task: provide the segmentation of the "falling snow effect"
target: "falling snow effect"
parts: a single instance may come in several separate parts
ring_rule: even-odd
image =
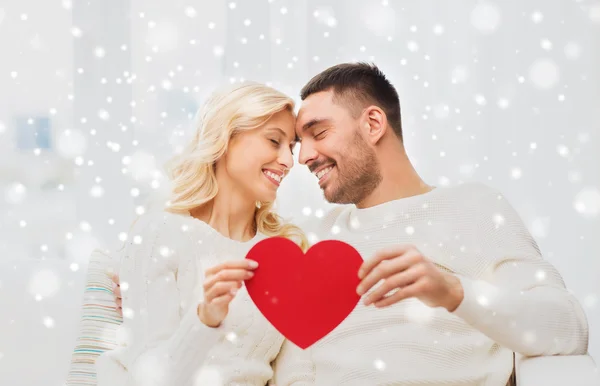
[[[575,196],[575,200],[573,205],[576,211],[584,217],[589,218],[597,218],[600,214],[600,191],[596,188],[584,188]]]
[[[294,97],[308,77],[331,64],[349,60],[376,61],[399,89],[407,151],[428,183],[442,187],[475,180],[485,182],[509,194],[544,253],[564,267],[565,280],[585,307],[593,325],[600,322],[597,287],[591,274],[600,268],[592,257],[600,253],[597,241],[600,216],[600,132],[597,99],[600,64],[590,37],[599,34],[600,4],[596,1],[567,3],[564,12],[549,5],[527,6],[526,2],[483,1],[455,6],[454,11],[424,14],[419,6],[384,0],[303,7],[276,1],[210,3],[205,8],[191,2],[175,9],[167,2],[139,3],[113,14],[129,16],[120,19],[70,0],[59,0],[40,7],[15,1],[0,5],[0,38],[2,50],[0,102],[0,249],[4,264],[0,268],[0,300],[20,299],[14,315],[1,314],[0,323],[14,336],[59,336],[70,342],[76,314],[64,316],[56,310],[77,307],[90,253],[95,248],[117,249],[126,241],[138,244],[148,241],[128,232],[135,217],[153,210],[168,187],[163,168],[164,162],[192,139],[196,110],[216,85],[249,79],[267,82]],[[299,162],[296,148],[296,166],[280,188],[278,207],[283,215],[300,223],[322,219],[332,206],[324,201],[314,179]],[[197,373],[196,384],[220,384],[219,369],[207,368]],[[433,311],[422,305],[409,306],[408,318],[425,324]],[[13,347],[0,345],[0,362],[21,360]],[[505,227],[505,217],[499,212],[489,222],[500,233]],[[423,231],[407,224],[403,237],[418,238]],[[378,358],[369,358],[377,370],[386,372],[387,364]],[[131,335],[120,329],[118,340],[124,345]],[[166,260],[173,253],[166,245],[158,253]],[[149,377],[163,371],[149,362]],[[51,348],[40,347],[39,356],[53,354]],[[361,223],[354,217],[350,228],[360,231]],[[479,297],[483,306],[492,300],[488,293]],[[523,341],[535,342],[535,332],[528,332]],[[30,321],[37,334],[21,330]],[[600,340],[593,338],[591,349],[600,351]],[[134,317],[134,310],[124,308],[125,319]],[[61,376],[47,376],[55,384],[62,382]],[[331,238],[340,233],[339,227],[332,227]],[[307,234],[312,243],[319,241],[314,233]],[[544,281],[544,272],[537,272],[536,279]],[[239,338],[230,334],[226,338],[233,343]]]
[[[217,367],[210,367],[206,366],[201,368],[196,375],[193,385],[196,386],[212,385],[217,386],[224,386],[223,379]]]
[[[49,270],[40,270],[34,274],[31,278],[29,286],[29,293],[33,296],[39,295],[43,298],[51,297],[57,293],[59,289],[61,284],[60,279],[55,271]]]
[[[374,361],[374,365],[377,370],[384,371],[386,368],[386,364],[383,360],[379,359],[377,359]]]
[[[428,306],[418,300],[410,299],[406,311],[406,315],[407,319],[415,323],[422,324],[428,323],[437,311],[435,309]]]
[[[500,11],[496,5],[492,3],[486,2],[481,2],[475,6],[470,15],[470,21],[473,27],[479,31],[485,33],[491,33],[495,31],[500,25],[501,21],[501,15]]]
[[[542,58],[533,62],[529,69],[529,78],[532,83],[537,87],[541,89],[549,89],[554,87],[558,83],[559,79],[559,69],[556,63],[550,59]]]

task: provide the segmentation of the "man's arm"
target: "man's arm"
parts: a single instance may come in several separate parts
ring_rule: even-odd
[[[588,342],[588,327],[585,314],[575,297],[566,290],[563,280],[555,268],[542,258],[539,248],[514,210],[503,197],[494,192],[488,191],[472,201],[478,206],[464,209],[474,214],[473,225],[474,238],[480,246],[480,258],[472,264],[482,264],[485,273],[476,279],[443,272],[411,245],[402,245],[382,251],[364,263],[359,274],[362,280],[357,291],[361,296],[382,280],[382,284],[365,298],[366,305],[373,303],[377,307],[385,307],[407,298],[415,297],[431,307],[443,307],[501,345],[526,356],[547,355],[570,355],[586,353]],[[398,290],[394,294],[384,296],[392,290]]]
[[[479,227],[483,241],[493,246],[491,258],[493,262],[485,276],[478,280],[459,276],[463,291],[463,300],[453,313],[500,344],[526,356],[545,355],[566,355],[583,354],[587,352],[589,331],[586,316],[578,301],[565,287],[564,281],[554,266],[543,259],[537,244],[526,228],[519,216],[503,196],[496,194],[483,201],[483,205],[491,208],[489,219],[485,217]]]

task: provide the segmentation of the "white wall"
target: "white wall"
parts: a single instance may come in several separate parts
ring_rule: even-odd
[[[93,246],[118,247],[119,238],[151,193],[165,185],[156,170],[192,133],[190,116],[214,86],[243,78],[268,82],[297,98],[299,88],[314,74],[332,64],[350,60],[374,60],[398,87],[408,152],[427,181],[440,186],[478,179],[504,191],[537,239],[547,259],[558,267],[566,282],[584,306],[591,326],[590,351],[597,359],[600,355],[600,288],[597,278],[600,272],[600,122],[597,105],[600,100],[600,6],[590,2],[480,2],[463,0],[450,3],[432,2],[275,0],[257,2],[203,1],[93,1],[86,2],[0,1],[0,190],[0,384],[59,385],[64,379],[76,327],[86,259]],[[328,208],[312,176],[301,166],[294,168],[279,192],[279,209],[284,215],[296,220]],[[15,137],[14,116],[51,112],[55,149],[37,154],[15,150]]]

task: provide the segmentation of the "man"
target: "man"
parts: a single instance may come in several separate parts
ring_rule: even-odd
[[[469,184],[448,188],[435,188],[423,182],[408,159],[403,145],[400,106],[397,92],[376,66],[353,62],[334,66],[315,76],[300,92],[303,102],[299,112],[296,131],[301,143],[299,158],[317,177],[328,202],[346,205],[335,208],[314,226],[306,226],[305,231],[318,239],[335,239],[347,242],[356,248],[366,260],[358,274],[362,280],[357,290],[363,301],[335,330],[307,350],[301,350],[291,343],[285,343],[275,364],[274,384],[280,386],[296,384],[343,385],[507,385],[513,369],[513,352],[529,355],[582,354],[587,351],[588,329],[585,315],[575,298],[568,293],[558,272],[541,257],[538,247],[515,212],[500,194],[482,185]]]
[[[334,209],[312,230],[318,239],[335,239],[347,242],[356,248],[366,260],[359,273],[361,282],[357,290],[363,301],[334,331],[304,352],[287,342],[276,362],[274,383],[280,386],[305,381],[322,385],[442,385],[507,385],[513,369],[513,352],[529,355],[583,354],[587,351],[588,327],[584,313],[577,301],[566,289],[557,270],[541,258],[539,249],[518,216],[502,195],[480,184],[469,184],[448,188],[434,188],[424,183],[411,164],[403,147],[400,107],[397,92],[376,66],[354,63],[334,66],[315,76],[301,91],[302,104],[295,129],[301,142],[299,158],[317,177],[328,202],[348,205]]]

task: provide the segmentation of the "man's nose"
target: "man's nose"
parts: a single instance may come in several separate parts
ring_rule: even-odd
[[[300,143],[299,162],[301,164],[306,165],[317,158],[318,154],[316,150],[312,144],[308,141],[304,141]]]

